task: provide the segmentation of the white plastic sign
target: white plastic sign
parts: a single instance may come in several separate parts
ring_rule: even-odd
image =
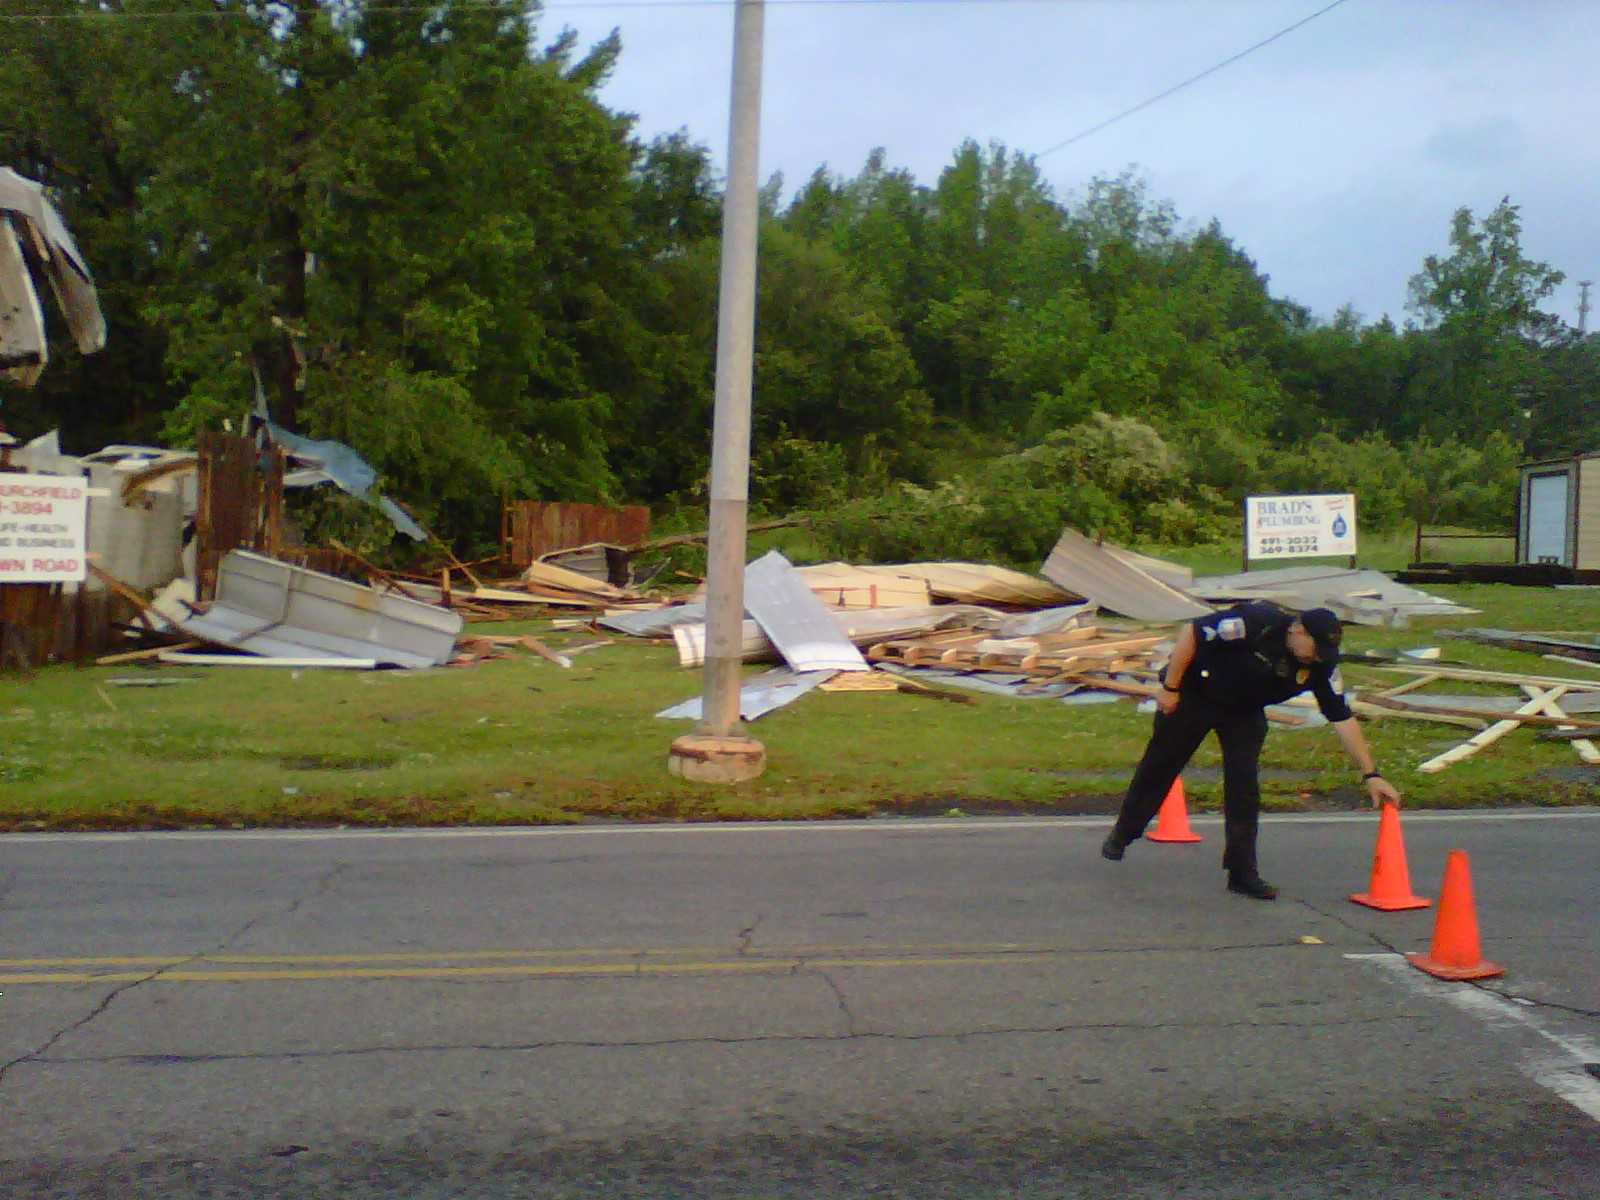
[[[1246,558],[1251,559],[1355,555],[1357,547],[1355,497],[1351,494],[1246,497]]]
[[[83,582],[87,574],[86,524],[89,491],[85,481],[70,477],[0,473],[0,583]]]

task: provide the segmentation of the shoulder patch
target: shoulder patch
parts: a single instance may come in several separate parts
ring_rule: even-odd
[[[1243,640],[1246,635],[1246,628],[1245,621],[1239,617],[1227,617],[1218,622],[1217,629],[1217,636],[1222,640],[1226,641]]]

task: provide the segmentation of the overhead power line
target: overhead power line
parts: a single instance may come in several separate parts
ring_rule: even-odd
[[[1299,29],[1343,4],[1347,0],[1334,0],[1328,4],[1305,17],[1202,71],[1129,108],[1122,111],[1036,154],[1034,158],[1040,158],[1064,149],[1140,112],[1237,62],[1260,49]]]
[[[246,18],[255,15],[240,6],[223,9],[162,10],[140,11],[87,9],[71,12],[0,13],[0,23],[135,20],[208,20]],[[976,8],[981,6],[1044,5],[1075,3],[1080,0],[765,0],[769,7],[808,7],[961,6]],[[542,11],[733,8],[738,0],[550,0],[540,5]],[[473,11],[513,11],[505,5],[487,0],[454,0],[450,7],[456,10]],[[387,13],[437,13],[442,3],[431,3],[387,5],[380,11]]]

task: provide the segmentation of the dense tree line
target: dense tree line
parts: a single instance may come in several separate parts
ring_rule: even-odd
[[[263,405],[282,425],[355,445],[427,519],[464,542],[490,534],[501,495],[696,505],[708,463],[721,191],[706,149],[683,133],[644,144],[596,95],[622,49],[616,36],[584,50],[567,33],[542,41],[536,10],[516,0],[417,6],[406,0],[27,0],[28,12],[64,19],[0,23],[0,161],[51,186],[94,269],[112,330],[107,351],[85,359],[64,350],[36,390],[0,392],[5,422],[22,435],[58,425],[76,450],[120,440],[181,442]],[[1345,310],[1326,322],[1270,292],[1267,279],[1218,224],[1188,228],[1132,174],[1092,180],[1076,196],[1057,197],[1026,153],[966,142],[930,185],[874,153],[853,177],[820,169],[792,192],[777,178],[764,189],[752,478],[758,505],[827,510],[837,545],[893,554],[939,511],[945,543],[1023,560],[1065,519],[1129,538],[1193,540],[1233,529],[1240,495],[1262,489],[1358,490],[1366,524],[1421,518],[1505,523],[1519,458],[1600,448],[1600,347],[1538,308],[1562,276],[1521,253],[1518,209],[1508,200],[1481,218],[1464,209],[1411,282],[1411,320],[1402,328]]]

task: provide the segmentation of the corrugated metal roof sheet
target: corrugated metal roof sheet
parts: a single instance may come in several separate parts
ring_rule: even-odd
[[[1041,569],[1041,574],[1061,587],[1074,590],[1103,608],[1135,619],[1157,621],[1178,621],[1206,615],[1213,610],[1191,596],[1164,583],[1137,567],[1119,558],[1073,530],[1066,528]]]
[[[800,672],[823,670],[869,670],[868,664],[803,579],[779,551],[774,550],[746,567],[744,584],[745,608],[777,647],[791,667]]]
[[[1457,605],[1399,583],[1379,571],[1303,565],[1196,579],[1192,590],[1195,594],[1217,602],[1257,599],[1270,600],[1295,609],[1330,607],[1344,620],[1370,625],[1399,624],[1411,616],[1468,615],[1478,610]]]

